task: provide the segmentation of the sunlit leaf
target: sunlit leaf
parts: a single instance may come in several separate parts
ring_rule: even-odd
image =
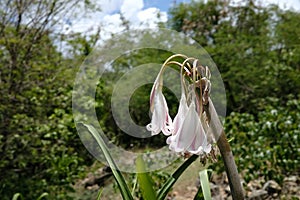
[[[184,171],[199,157],[197,155],[193,155],[183,163],[170,177],[165,183],[162,187],[158,192],[157,197],[158,200],[161,200],[165,199],[165,198],[172,187]]]
[[[120,190],[122,196],[124,200],[133,200],[133,198],[129,189],[122,174],[121,173],[118,169],[117,166],[114,161],[108,150],[108,148],[100,133],[91,125],[85,124],[83,124],[89,131],[92,135],[98,144],[102,151],[111,169],[115,179],[117,183]]]
[[[15,193],[12,199],[13,200],[18,200],[20,196],[20,199],[23,199],[22,195],[20,193],[16,193],[16,195]]]
[[[204,199],[207,200],[211,200],[212,198],[211,199],[210,184],[208,178],[207,168],[199,172],[201,186],[203,193]]]
[[[153,188],[153,181],[149,175],[149,173],[145,172],[146,170],[145,164],[143,158],[140,156],[139,156],[136,161],[137,172],[138,171],[142,173],[138,173],[137,176],[140,188],[144,199],[149,200],[156,200],[156,193]]]

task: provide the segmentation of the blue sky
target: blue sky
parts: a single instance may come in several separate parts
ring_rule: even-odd
[[[153,7],[157,7],[158,8],[162,11],[168,11],[171,6],[176,2],[177,4],[182,2],[187,3],[185,2],[190,2],[190,0],[144,0],[144,4],[145,8]],[[292,8],[291,7],[297,10],[300,10],[300,0],[264,0],[264,2],[269,3],[274,3],[279,5],[280,7],[284,8],[284,7],[288,8]],[[238,1],[243,1],[241,0],[235,0]]]
[[[84,18],[80,17],[76,19],[72,19],[71,23],[67,24],[67,19],[63,24],[62,31],[66,33],[83,32],[87,32],[92,33],[96,31],[99,26],[101,29],[101,33],[103,38],[108,37],[113,33],[121,32],[125,28],[122,27],[121,14],[128,21],[130,22],[130,26],[134,28],[136,27],[141,28],[152,28],[156,27],[158,22],[166,22],[168,18],[168,11],[170,7],[174,5],[174,1],[178,4],[182,2],[187,3],[192,0],[93,0],[101,7],[101,12],[95,13],[88,18]],[[278,4],[282,8],[290,8],[292,7],[300,12],[300,0],[262,0],[263,4],[268,5],[266,4],[273,3]],[[243,2],[243,0],[233,0],[233,2]],[[157,18],[159,12],[160,14],[161,18]]]
[[[184,2],[189,2],[189,0],[144,0],[145,9],[146,8],[152,7],[156,7],[158,8],[162,11],[168,11],[171,6],[174,5],[174,2],[178,3],[177,4],[182,2],[186,3]]]

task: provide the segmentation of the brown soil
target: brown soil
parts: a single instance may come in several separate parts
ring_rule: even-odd
[[[253,200],[257,200],[262,199],[269,200],[273,199],[278,200],[300,200],[300,179],[298,175],[293,175],[285,178],[282,185],[280,185],[273,180],[267,181],[262,178],[247,183],[243,182],[243,184],[245,191],[246,199]],[[77,198],[82,200],[95,198],[100,187],[103,188],[101,199],[106,200],[117,200],[122,199],[116,187],[113,183],[113,178],[109,169],[103,167],[88,175],[85,179],[78,182],[75,187],[76,191],[83,197]],[[184,173],[175,184],[172,190],[166,199],[171,200],[192,200],[196,194],[199,186],[199,176],[200,162],[194,162]],[[225,173],[221,174],[213,174],[210,180],[211,184],[212,200],[231,200],[230,190],[227,178]],[[174,170],[174,166],[170,166],[170,168],[167,168],[163,171],[169,172]]]

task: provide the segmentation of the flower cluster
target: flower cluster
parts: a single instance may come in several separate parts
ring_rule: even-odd
[[[152,119],[150,124],[146,127],[148,131],[151,131],[152,135],[156,135],[161,132],[168,137],[166,141],[170,149],[176,152],[181,152],[185,153],[187,152],[198,155],[211,152],[211,145],[208,141],[207,133],[209,118],[204,108],[208,103],[208,99],[211,86],[210,81],[210,72],[208,68],[201,65],[197,59],[187,57],[181,54],[177,54],[167,59],[163,65],[154,83],[150,97],[150,109],[152,113]],[[162,92],[163,82],[163,73],[166,67],[172,65],[180,66],[181,82],[181,97],[177,114],[173,121],[170,117],[166,100]],[[181,63],[171,59],[180,58],[185,60]]]

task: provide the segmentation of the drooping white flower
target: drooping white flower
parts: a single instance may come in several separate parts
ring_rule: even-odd
[[[198,65],[198,60],[193,58],[184,58],[186,59],[182,64],[176,61],[171,61],[171,56],[164,64],[156,79],[151,92],[150,99],[150,109],[152,113],[152,118],[151,123],[147,125],[147,129],[152,132],[152,135],[156,135],[162,131],[165,135],[169,136],[166,141],[170,149],[176,152],[184,153],[188,152],[194,154],[210,153],[212,147],[207,137],[206,132],[208,128],[208,124],[207,111],[203,110],[203,106],[208,104],[208,101],[210,89],[210,73],[208,72],[208,68],[200,67]],[[164,69],[169,64],[174,64],[179,66],[181,71],[181,97],[177,114],[174,119],[173,123],[169,115],[167,103],[162,93],[162,76]]]
[[[146,126],[147,130],[151,131],[152,135],[156,135],[160,133],[162,131],[164,135],[170,135],[172,132],[173,126],[171,117],[169,116],[169,112],[168,108],[167,103],[164,96],[163,96],[161,87],[158,84],[159,81],[156,81],[152,89],[150,97],[150,109],[152,113],[152,116],[151,123]]]
[[[191,102],[186,113],[182,112],[177,114],[178,118],[180,118],[181,122],[177,131],[172,134],[167,140],[170,149],[176,152],[189,152],[195,154],[209,153],[211,149],[211,145],[207,143],[207,138],[195,106],[194,102]],[[184,105],[180,105],[180,107],[186,107],[187,105],[186,101],[181,101],[180,104],[186,104]]]

